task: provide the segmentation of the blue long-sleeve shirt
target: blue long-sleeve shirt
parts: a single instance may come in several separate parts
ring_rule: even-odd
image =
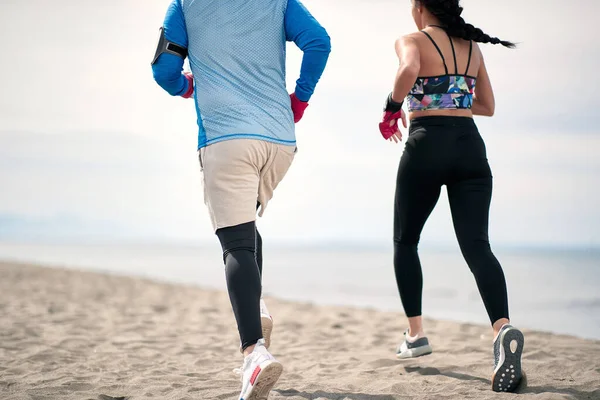
[[[295,132],[289,97],[285,85],[285,41],[293,41],[304,53],[300,75],[295,88],[296,96],[303,101],[309,101],[326,65],[330,51],[330,39],[325,30],[298,0],[229,0],[222,2],[187,0],[173,0],[168,9],[163,26],[167,40],[188,49],[188,55],[195,82],[195,96],[199,130],[198,148],[224,140],[236,138],[255,138],[282,144],[295,145]],[[154,80],[171,95],[181,95],[189,89],[187,80],[182,76],[183,58],[166,53],[161,55],[153,66]]]

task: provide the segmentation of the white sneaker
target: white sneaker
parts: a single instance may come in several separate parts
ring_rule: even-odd
[[[266,349],[264,339],[260,339],[257,343],[252,353],[245,357],[241,369],[233,370],[242,376],[242,389],[238,400],[256,400],[267,399],[271,390],[279,378],[283,370],[282,364],[275,359]]]
[[[261,322],[263,338],[265,339],[265,347],[268,349],[270,346],[271,339],[271,335],[273,328],[273,319],[268,310],[264,301],[261,298],[260,302],[260,306]]]
[[[430,345],[427,337],[416,337],[416,341],[414,338],[409,341],[409,335],[407,330],[404,334],[405,338],[398,348],[396,352],[396,358],[401,359],[413,358],[431,354],[433,350]]]

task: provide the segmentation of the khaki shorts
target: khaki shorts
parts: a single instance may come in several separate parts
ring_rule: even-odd
[[[204,199],[209,211],[214,230],[250,222],[256,220],[257,204],[261,204],[259,216],[262,216],[276,188],[286,174],[294,158],[296,147],[277,144],[260,140],[246,139],[233,139],[216,143],[200,149],[199,154],[200,163],[203,179]]]

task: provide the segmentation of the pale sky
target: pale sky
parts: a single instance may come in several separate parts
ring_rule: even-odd
[[[150,65],[158,34],[169,0],[131,1],[3,0],[0,4],[0,32],[4,38],[0,67],[0,238],[34,237],[163,239],[193,241],[215,241],[203,201],[196,150],[197,128],[193,102],[169,96],[153,82]],[[497,115],[491,119],[477,118],[495,177],[490,233],[493,244],[511,246],[600,246],[599,136],[596,79],[600,58],[598,37],[584,33],[595,26],[600,9],[599,1],[518,0],[463,0],[465,19],[493,35],[520,43],[518,50],[482,46],[497,98]],[[299,154],[259,225],[271,241],[355,241],[386,245],[391,243],[392,207],[396,170],[403,147],[383,141],[377,129],[383,102],[392,85],[397,65],[393,45],[396,38],[415,29],[410,14],[410,1],[306,0],[305,5],[329,31],[333,47],[330,62],[302,122],[297,127]],[[455,243],[446,196],[442,196],[423,234],[423,241],[445,245]],[[288,57],[288,88],[292,91],[302,56],[290,43]]]

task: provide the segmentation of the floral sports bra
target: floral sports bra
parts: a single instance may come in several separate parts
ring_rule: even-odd
[[[476,78],[467,75],[471,60],[472,50],[473,44],[470,40],[469,58],[466,70],[464,75],[458,74],[458,69],[455,50],[451,37],[448,34],[452,48],[455,67],[455,74],[449,74],[445,59],[439,47],[430,35],[426,32],[422,31],[431,41],[435,46],[443,61],[446,74],[445,75],[430,77],[419,77],[407,97],[408,111],[415,111],[437,110],[456,109],[470,109],[472,106],[474,92],[476,84]]]

